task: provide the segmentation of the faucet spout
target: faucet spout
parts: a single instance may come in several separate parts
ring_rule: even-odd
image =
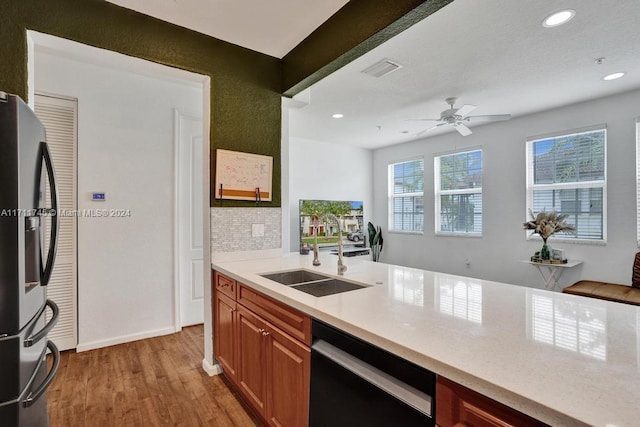
[[[338,264],[337,262],[338,270],[338,275],[344,275],[344,273],[347,269],[347,267],[344,263],[343,258],[343,248],[342,233],[342,229],[341,224],[339,219],[336,215],[332,214],[326,214],[326,218],[327,218],[333,221],[337,224],[338,232]]]
[[[312,220],[313,221],[313,225],[314,243],[313,248],[314,258],[312,264],[315,266],[320,266],[321,264],[319,260],[318,238],[319,222],[319,218],[315,215]]]

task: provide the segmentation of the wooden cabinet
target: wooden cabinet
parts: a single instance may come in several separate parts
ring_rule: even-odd
[[[214,353],[225,374],[236,386],[249,405],[268,425],[288,427],[308,426],[310,371],[311,318],[302,313],[278,302],[216,272],[214,276]]]
[[[220,364],[228,378],[235,383],[236,380],[237,352],[236,336],[235,329],[236,331],[237,315],[236,302],[219,292],[215,292],[213,299],[213,310],[215,330],[214,339],[214,354],[216,359]]]
[[[438,377],[436,388],[436,424],[441,427],[541,427],[547,425],[504,405],[478,393],[442,377]]]
[[[240,390],[244,396],[248,399],[250,404],[262,418],[266,418],[266,376],[267,364],[265,338],[265,331],[266,325],[260,318],[239,305],[238,314],[238,327],[237,331],[239,359],[237,375]]]
[[[306,346],[275,328],[267,326],[267,342],[266,340],[268,366],[267,375],[267,420],[270,425],[281,426],[304,426],[308,425],[310,377],[310,349]]]

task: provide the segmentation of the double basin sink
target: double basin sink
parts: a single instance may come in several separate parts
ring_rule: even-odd
[[[325,296],[364,288],[365,286],[356,284],[305,270],[295,270],[265,274],[261,274],[260,276],[317,297]]]

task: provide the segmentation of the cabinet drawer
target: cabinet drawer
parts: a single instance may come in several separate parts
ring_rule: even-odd
[[[237,302],[261,316],[275,326],[307,345],[311,346],[311,321],[310,317],[294,309],[263,295],[256,292],[240,283],[238,286],[238,293]]]
[[[235,300],[236,296],[237,282],[234,280],[215,271],[214,274],[214,281],[215,289],[220,292],[226,295]]]

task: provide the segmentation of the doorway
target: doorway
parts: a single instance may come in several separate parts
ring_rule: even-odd
[[[178,272],[180,287],[180,323],[182,327],[204,323],[204,288],[203,271],[204,253],[203,248],[204,240],[203,227],[203,200],[201,196],[203,191],[202,148],[202,119],[183,114],[176,109],[175,114],[175,125],[177,154],[176,155],[178,186],[177,192],[178,212]]]
[[[120,216],[95,217],[83,216],[78,217],[78,343],[77,350],[82,351],[175,332],[182,328],[180,280],[177,269],[179,219],[177,213],[179,196],[173,116],[175,107],[205,118],[200,123],[199,155],[200,187],[192,185],[192,199],[199,199],[200,216],[201,231],[194,230],[201,238],[202,257],[199,266],[192,266],[193,278],[201,277],[202,284],[191,293],[198,299],[207,293],[203,292],[210,284],[210,271],[208,235],[210,216],[208,198],[209,180],[203,178],[209,174],[209,77],[195,74],[35,32],[28,32],[34,46],[35,78],[28,85],[48,92],[63,93],[78,99],[78,211],[92,213],[113,211]],[[92,201],[92,192],[104,194],[106,201]],[[186,100],[186,93],[199,92],[195,102]],[[167,99],[172,92],[177,102],[171,105]],[[54,71],[56,75],[47,79],[43,76]],[[49,56],[49,63],[41,64],[44,56]],[[58,62],[50,68],[52,57]],[[160,116],[151,114],[160,110]],[[62,63],[69,68],[59,68]]]

